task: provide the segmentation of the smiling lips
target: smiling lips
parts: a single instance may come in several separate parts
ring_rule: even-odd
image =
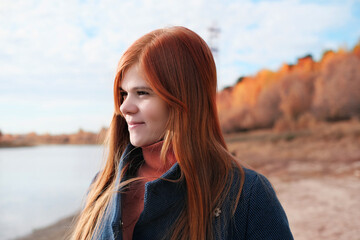
[[[128,125],[129,129],[132,129],[137,127],[145,123],[143,122],[128,122]]]

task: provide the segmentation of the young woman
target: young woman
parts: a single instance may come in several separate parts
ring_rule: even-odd
[[[86,205],[80,215],[72,239],[130,239],[153,240],[170,239],[174,240],[185,239],[197,240],[206,239],[293,239],[286,216],[270,184],[265,177],[253,171],[240,166],[227,149],[219,124],[215,100],[217,83],[215,64],[210,50],[205,42],[195,32],[183,27],[171,27],[150,32],[133,43],[121,58],[114,84],[114,94],[115,110],[109,131],[108,154],[104,168],[99,173],[92,184],[88,194]]]

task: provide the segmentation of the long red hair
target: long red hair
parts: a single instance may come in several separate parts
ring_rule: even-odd
[[[191,30],[183,27],[171,27],[150,32],[133,43],[123,55],[120,61],[114,84],[114,93],[115,111],[109,131],[108,156],[103,170],[91,187],[85,207],[80,216],[73,235],[74,239],[91,239],[104,216],[112,194],[116,191],[115,186],[116,175],[125,174],[117,171],[120,157],[129,141],[129,135],[126,123],[119,110],[122,101],[119,88],[124,75],[129,68],[135,64],[139,64],[150,86],[169,106],[169,119],[161,155],[163,159],[171,145],[181,170],[181,179],[186,182],[187,199],[183,210],[170,232],[171,239],[213,239],[213,212],[224,200],[230,188],[230,184],[224,184],[224,181],[233,181],[233,167],[242,170],[228,151],[219,124],[216,105],[216,96],[217,80],[215,63],[211,51],[203,39]],[[243,177],[238,185],[239,189],[234,205],[234,209],[240,196]]]

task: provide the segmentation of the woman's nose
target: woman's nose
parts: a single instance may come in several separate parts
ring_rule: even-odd
[[[126,97],[120,106],[120,112],[124,115],[133,114],[137,112],[138,110],[138,108],[135,102],[128,97]]]

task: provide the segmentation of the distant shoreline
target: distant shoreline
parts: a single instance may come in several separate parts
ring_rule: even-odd
[[[24,134],[4,134],[0,132],[0,148],[25,147],[43,145],[51,145],[55,144],[68,145],[98,145],[103,143],[104,141],[107,130],[106,128],[102,128],[99,133],[87,132],[80,129],[77,133],[69,134],[61,134],[57,135],[45,134],[39,135],[35,132]]]
[[[25,147],[29,147],[38,146],[35,144],[25,143],[21,143],[5,142],[0,142],[0,148],[10,148]]]

